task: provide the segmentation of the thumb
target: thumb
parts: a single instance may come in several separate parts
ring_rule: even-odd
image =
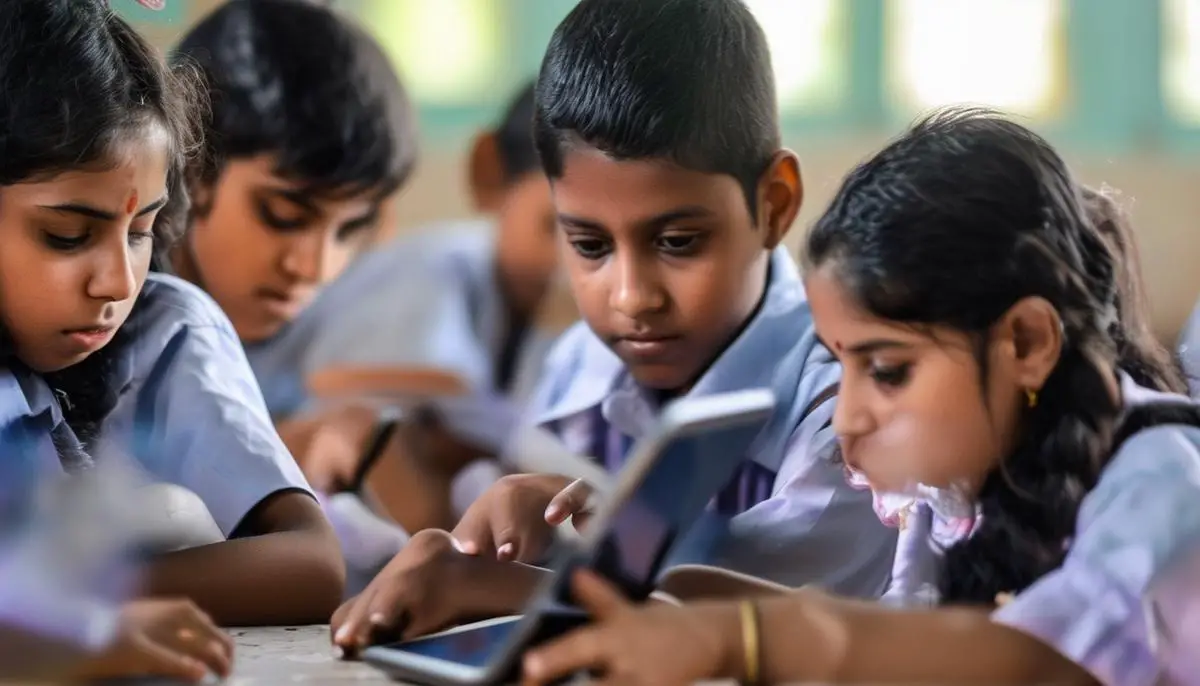
[[[601,577],[586,569],[580,569],[572,576],[572,597],[578,604],[589,612],[594,618],[602,620],[611,616],[630,605],[629,601],[612,585]]]
[[[545,519],[547,523],[556,526],[586,509],[588,500],[593,491],[592,487],[582,479],[577,479],[562,490],[552,498],[545,512]]]

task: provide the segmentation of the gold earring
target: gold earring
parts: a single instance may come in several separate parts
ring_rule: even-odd
[[[1027,402],[1027,406],[1032,409],[1036,407],[1038,402],[1038,392],[1032,389],[1028,389],[1025,391]]]

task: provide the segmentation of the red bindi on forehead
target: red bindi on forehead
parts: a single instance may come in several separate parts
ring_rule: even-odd
[[[844,345],[840,342],[834,342],[834,347],[837,352],[843,352],[844,350]]]
[[[138,204],[138,193],[136,188],[132,190],[132,191],[125,205],[125,214],[132,214],[136,211]]]

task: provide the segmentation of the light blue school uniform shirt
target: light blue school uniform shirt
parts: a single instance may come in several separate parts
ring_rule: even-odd
[[[92,532],[83,548],[68,543],[79,526],[103,526],[104,512],[90,512],[96,517],[87,522],[65,521],[43,508],[50,489],[67,477],[51,436],[55,431],[68,433],[59,440],[72,438],[53,392],[39,377],[26,370],[0,367],[0,624],[95,651],[105,646],[115,632],[118,610],[116,602],[130,577],[134,561],[121,546],[121,533]],[[103,495],[117,501],[121,495],[110,493]],[[85,468],[89,465],[64,465],[69,468]]]
[[[1200,671],[1200,523],[1200,427],[1161,424],[1126,438],[1103,472],[1097,486],[1084,498],[1065,562],[994,612],[994,620],[1036,637],[1087,670],[1101,683],[1111,686],[1147,686],[1160,683],[1190,683]],[[942,550],[969,533],[922,502],[910,518],[908,528],[901,535],[906,571],[902,580],[908,603],[936,605]],[[1184,396],[1159,392],[1141,387],[1122,374],[1123,401],[1127,411],[1147,402],[1189,402]],[[947,530],[960,532],[958,537],[937,535]]]
[[[1192,683],[1200,673],[1200,427],[1162,424],[1130,436],[1117,450],[1096,487],[1084,498],[1065,562],[1060,568],[1043,577],[994,613],[994,620],[1037,637],[1089,671],[1101,683],[1113,686],[1148,686],[1161,683]],[[1187,402],[1183,396],[1146,390],[1127,377],[1121,381],[1126,408],[1153,401]]]
[[[500,389],[495,386],[497,367],[508,324],[495,266],[496,251],[494,226],[488,220],[467,220],[442,223],[401,236],[359,257],[340,277],[326,287],[310,306],[273,338],[247,346],[247,354],[274,417],[285,417],[303,408],[308,402],[304,381],[310,374],[333,365],[380,366],[424,366],[457,374],[473,392],[478,403],[491,406],[506,417],[496,424],[511,427],[515,417],[503,400],[525,398],[531,390],[541,360],[552,339],[532,329],[528,331],[517,356],[512,388]],[[464,422],[464,428],[471,431],[473,422]]]
[[[128,320],[112,344],[120,346],[113,356],[119,397],[115,406],[102,423],[99,455],[124,454],[134,459],[153,481],[182,486],[200,497],[227,538],[251,510],[270,495],[289,490],[311,493],[306,480],[276,432],[240,342],[227,316],[206,293],[175,276],[151,273]]]
[[[1200,398],[1200,303],[1198,303],[1181,331],[1177,345],[1176,351],[1182,366],[1189,390],[1189,394],[1194,398]]]
[[[896,534],[882,525],[872,510],[870,494],[851,488],[834,453],[836,439],[830,426],[834,402],[823,402],[805,417],[804,413],[840,376],[840,366],[816,339],[803,286],[793,259],[781,247],[771,255],[769,277],[763,301],[750,322],[688,392],[690,397],[761,387],[770,387],[777,397],[777,411],[736,476],[716,499],[702,526],[721,522],[720,532],[698,559],[672,558],[677,562],[703,562],[793,586],[814,583],[850,596],[878,597],[887,585],[896,543]],[[659,410],[646,392],[638,387],[621,362],[582,322],[566,332],[550,354],[530,410],[536,424],[556,434],[570,450],[593,457],[614,472],[623,463],[633,442],[647,434]]]

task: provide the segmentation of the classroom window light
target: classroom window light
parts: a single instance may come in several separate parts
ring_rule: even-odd
[[[891,107],[905,115],[949,104],[966,103],[985,105],[1011,113],[1045,119],[1055,115],[1059,106],[1065,71],[1065,10],[1060,0],[885,0],[885,78]]]
[[[846,0],[747,0],[747,5],[763,27],[771,52],[780,103],[783,109],[805,108],[828,109],[836,106],[845,95],[849,77],[843,51],[848,41]]]
[[[1200,0],[1165,0],[1163,6],[1163,22],[1162,90],[1165,108],[1175,119],[1189,125],[1200,125]]]
[[[494,0],[372,0],[360,16],[398,66],[406,86],[419,102],[438,105],[473,105],[485,99],[496,87],[495,65],[502,64],[500,31],[505,24],[498,12],[499,3]]]

